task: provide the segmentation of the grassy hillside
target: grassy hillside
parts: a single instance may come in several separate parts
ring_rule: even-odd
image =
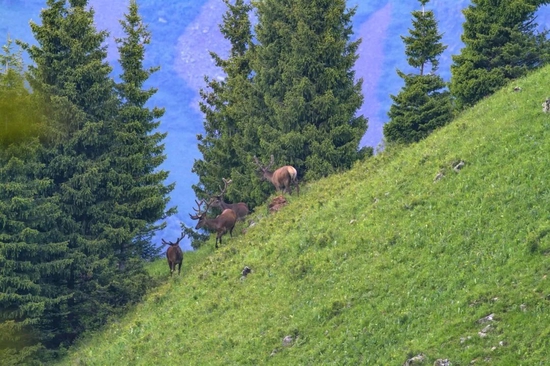
[[[351,171],[304,186],[300,197],[290,196],[290,204],[281,211],[269,216],[260,211],[262,218],[246,233],[225,241],[223,248],[213,251],[213,238],[208,247],[185,255],[183,277],[171,279],[128,316],[83,340],[61,364],[72,365],[400,365],[411,357],[423,352],[428,366],[441,357],[455,365],[541,365],[550,360],[550,196],[550,116],[542,113],[541,102],[550,95],[550,67],[540,72],[514,83],[523,89],[515,93],[510,86],[461,115],[456,121],[415,146],[385,152],[356,166]],[[150,268],[159,275],[168,276],[168,265],[162,260]],[[240,273],[245,264],[254,271],[241,281]],[[452,168],[461,161],[465,163],[458,172]],[[294,340],[283,346],[286,335]]]

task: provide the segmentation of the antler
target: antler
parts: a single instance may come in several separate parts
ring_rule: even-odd
[[[170,241],[167,241],[162,238],[161,237],[161,241],[163,245],[167,245],[171,246],[174,245],[178,245],[181,240],[185,237],[185,233],[183,231],[181,235],[178,239],[177,239],[175,243]]]
[[[195,220],[199,219],[202,214],[201,211],[201,206],[204,202],[204,200],[200,200],[202,201],[200,202],[195,199],[196,205],[197,203],[197,208],[194,208],[193,206],[193,210],[197,213],[194,215],[189,214],[190,218],[194,220]]]
[[[224,183],[224,188],[222,189],[219,185],[220,191],[219,197],[223,197],[225,195],[228,185],[232,183],[232,180],[230,179],[228,180],[224,178],[222,178],[222,179]]]
[[[205,214],[208,210],[209,209],[212,202],[212,201],[207,202],[206,207],[203,212],[201,209],[202,204],[206,201],[204,199],[200,201],[200,202],[195,199],[196,205],[197,203],[197,208],[194,208],[193,206],[193,210],[198,214],[194,215],[189,214],[191,218],[191,219],[196,220],[201,218],[201,216]]]
[[[275,156],[271,155],[271,159],[269,164],[266,166],[262,165],[258,158],[255,156],[253,157],[256,164],[258,166],[261,171],[266,172],[270,171],[272,166],[274,163],[274,157]]]
[[[181,235],[178,239],[177,239],[175,244],[177,244],[175,245],[179,244],[180,241],[185,237],[185,233],[183,231]]]
[[[263,169],[263,167],[261,163],[257,157],[255,155],[253,158],[254,160],[256,165],[261,169]]]
[[[200,215],[201,213],[201,207],[204,202],[204,199],[199,202],[199,201],[195,199],[196,205],[197,203],[197,208],[192,207],[194,208],[192,209]]]

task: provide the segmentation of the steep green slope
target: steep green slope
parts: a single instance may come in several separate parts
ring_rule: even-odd
[[[412,356],[423,353],[429,366],[438,358],[447,358],[454,366],[468,363],[502,365],[539,365],[550,359],[550,222],[550,115],[542,114],[541,103],[549,95],[550,67],[516,83],[523,90],[515,93],[510,86],[483,102],[422,142],[404,149],[387,151],[349,171],[303,187],[301,197],[291,196],[289,205],[275,215],[265,216],[245,234],[224,241],[224,246],[214,253],[212,244],[196,253],[185,253],[183,277],[171,279],[128,316],[83,340],[62,364],[81,365],[265,365],[400,365]],[[151,269],[168,277],[168,266],[161,260]],[[254,272],[242,281],[239,272],[247,264]],[[457,172],[452,168],[463,160],[464,164]],[[294,340],[283,346],[286,335]]]

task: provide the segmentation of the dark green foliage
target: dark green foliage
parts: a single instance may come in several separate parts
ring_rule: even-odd
[[[351,19],[356,10],[346,10],[344,1],[316,1],[313,7],[310,1],[295,1],[287,3],[276,1],[253,2],[259,21],[256,31],[256,43],[252,43],[251,27],[248,15],[252,7],[239,0],[232,5],[225,0],[229,10],[225,15],[221,31],[231,44],[230,57],[225,61],[212,52],[215,63],[227,74],[223,81],[206,79],[209,90],[203,90],[201,108],[205,116],[205,134],[198,135],[199,149],[204,158],[195,162],[193,170],[199,177],[199,183],[193,187],[199,198],[205,198],[217,192],[223,178],[231,178],[233,182],[226,195],[229,202],[246,202],[251,209],[262,203],[273,190],[271,183],[260,180],[252,156],[257,156],[263,161],[269,161],[270,156],[274,154],[276,166],[293,165],[298,171],[299,179],[315,179],[349,167],[361,157],[372,153],[371,149],[359,149],[359,143],[367,128],[367,119],[355,114],[362,104],[361,81],[355,82],[353,67],[358,57],[356,53],[359,41],[350,42],[352,34]]]
[[[156,225],[156,222],[173,213],[173,209],[165,212],[169,194],[175,184],[163,185],[169,173],[158,168],[165,159],[163,140],[167,134],[156,131],[160,123],[156,119],[163,116],[164,109],[156,108],[150,109],[144,106],[157,89],[142,90],[143,85],[156,68],[143,69],[145,47],[150,41],[150,34],[139,15],[136,1],[131,0],[125,21],[121,21],[126,38],[116,40],[119,45],[120,61],[123,71],[122,82],[116,86],[121,100],[121,105],[114,130],[117,143],[110,152],[111,170],[119,189],[112,189],[110,199],[117,204],[110,213],[112,217],[108,220],[113,223],[111,241],[120,263],[124,263],[128,259],[136,256],[151,259],[158,255],[159,251],[151,241],[154,232],[166,224]]]
[[[419,74],[424,76],[424,67],[429,63],[433,71],[437,71],[439,64],[439,57],[447,47],[441,43],[442,34],[439,33],[437,23],[432,10],[425,10],[425,6],[430,0],[418,0],[422,6],[422,11],[412,11],[413,19],[412,23],[413,28],[408,30],[411,36],[401,37],[406,47],[405,54],[406,52],[408,64],[415,68],[420,69]]]
[[[452,107],[449,92],[443,89],[446,85],[440,76],[434,75],[406,75],[401,72],[397,72],[405,81],[405,85],[397,96],[391,96],[394,102],[390,108],[388,115],[391,119],[383,128],[385,138],[388,142],[407,143],[417,142],[429,135],[433,130],[446,124],[452,119]]]
[[[110,78],[111,67],[105,62],[106,54],[104,43],[107,33],[96,31],[93,24],[93,12],[86,9],[87,1],[60,1],[48,0],[48,7],[41,12],[42,24],[30,23],[38,44],[27,48],[35,65],[29,68],[31,86],[48,100],[52,107],[47,120],[60,133],[51,143],[48,153],[44,155],[47,175],[53,179],[54,187],[52,194],[58,201],[64,216],[60,226],[62,240],[69,242],[69,249],[66,255],[72,262],[70,269],[61,276],[49,278],[55,285],[64,287],[72,296],[65,307],[59,307],[56,312],[47,315],[58,325],[54,332],[57,343],[70,343],[78,334],[105,321],[116,295],[110,291],[110,281],[117,267],[111,240],[115,236],[109,213],[115,209],[116,203],[110,199],[110,194],[118,185],[111,180],[111,162],[107,154],[115,143],[113,119],[116,115],[118,103],[114,90],[114,84]]]
[[[468,107],[506,85],[509,81],[525,75],[528,71],[541,66],[548,62],[549,50],[549,42],[546,38],[548,31],[536,34],[535,12],[540,5],[548,3],[548,0],[509,0],[505,1],[485,0],[473,0],[471,5],[463,11],[465,16],[464,29],[461,39],[465,45],[460,54],[453,56],[452,75],[450,88],[453,96],[456,100],[457,107],[462,108]]]
[[[46,314],[66,303],[68,294],[65,289],[60,288],[49,282],[47,278],[63,275],[69,268],[71,260],[65,257],[68,242],[63,242],[58,229],[62,216],[55,199],[45,195],[51,187],[51,180],[39,176],[42,167],[37,158],[37,152],[40,148],[36,137],[22,142],[15,143],[0,150],[0,345],[0,356],[3,365],[25,364],[28,357],[32,358],[35,351],[41,349],[42,345],[47,345],[52,341],[50,330],[56,326]]]
[[[156,169],[164,160],[162,140],[165,135],[152,132],[159,124],[153,120],[163,115],[162,109],[149,110],[143,107],[155,90],[141,90],[142,84],[155,69],[142,70],[143,48],[149,41],[149,36],[137,13],[137,7],[133,1],[123,26],[128,37],[119,41],[123,68],[122,83],[116,86],[110,75],[112,70],[106,61],[106,31],[96,31],[93,22],[94,14],[85,0],[48,0],[46,9],[41,12],[41,24],[30,23],[38,45],[23,45],[35,64],[29,68],[29,83],[46,108],[43,112],[48,128],[57,132],[46,139],[36,164],[30,170],[48,183],[32,194],[33,204],[48,201],[52,206],[42,210],[55,230],[55,235],[40,237],[22,237],[9,240],[30,246],[39,243],[46,248],[63,245],[62,256],[65,267],[57,266],[57,270],[35,276],[39,284],[36,290],[63,297],[64,301],[50,307],[42,306],[42,321],[52,327],[31,328],[38,338],[49,335],[47,348],[69,345],[82,332],[96,328],[111,316],[124,310],[126,305],[140,300],[150,282],[150,277],[145,271],[141,257],[152,257],[156,252],[150,241],[156,222],[163,217],[171,186],[162,185],[167,173]],[[34,255],[26,254],[16,259],[17,267],[35,259]],[[52,255],[41,254],[43,259],[55,259]],[[20,214],[28,217],[30,210]]]
[[[450,95],[445,89],[446,85],[443,79],[435,73],[439,63],[439,57],[446,47],[440,43],[442,35],[438,33],[437,24],[432,11],[423,9],[428,0],[420,0],[422,11],[413,11],[413,29],[409,30],[410,36],[402,38],[405,44],[409,65],[420,70],[418,74],[406,74],[398,70],[398,74],[406,83],[397,96],[390,95],[394,102],[390,108],[388,115],[391,119],[383,128],[386,142],[409,143],[416,142],[424,138],[437,128],[443,126],[452,119],[452,109]],[[425,74],[425,67],[430,63],[431,69],[430,74]]]
[[[243,124],[247,117],[247,104],[250,97],[250,74],[249,49],[251,45],[251,26],[248,14],[252,8],[242,0],[237,0],[233,5],[227,0],[223,0],[228,9],[223,18],[223,23],[220,27],[221,32],[231,45],[229,58],[225,60],[212,51],[211,55],[216,65],[222,69],[226,75],[224,80],[220,80],[205,78],[208,88],[201,91],[202,100],[200,107],[205,116],[204,127],[206,133],[197,136],[199,150],[202,155],[202,159],[196,160],[193,166],[193,170],[199,177],[199,182],[193,188],[199,198],[206,198],[217,192],[223,178],[234,178],[245,173],[244,162],[253,142],[258,140],[253,136],[247,136],[247,126]],[[229,201],[236,198],[241,199],[244,195],[230,189],[227,195]]]
[[[51,180],[41,175],[44,166],[39,161],[40,150],[39,134],[43,132],[39,101],[25,87],[20,53],[11,53],[11,40],[4,48],[5,54],[1,58],[3,69],[0,75],[0,124],[2,132],[0,136],[0,359],[3,365],[17,365],[30,363],[39,351],[51,341],[50,329],[55,326],[46,314],[67,301],[66,291],[47,282],[44,278],[61,275],[69,268],[70,260],[65,258],[67,243],[60,239],[58,227],[61,221],[61,213],[54,198],[47,195],[52,185]]]
[[[187,237],[191,240],[191,244],[192,248],[196,250],[200,248],[204,243],[206,243],[210,236],[211,235],[205,234],[200,234],[202,233],[196,231],[191,227],[186,226],[182,221],[181,225],[182,231],[185,235]]]
[[[300,178],[315,179],[349,167],[363,155],[358,148],[360,140],[367,128],[367,120],[362,116],[355,116],[363,101],[361,90],[362,80],[355,81],[353,67],[358,57],[356,53],[360,41],[349,41],[352,34],[351,20],[356,9],[346,9],[345,0],[318,0],[312,4],[310,0],[300,0],[289,2],[267,0],[256,3],[259,22],[256,28],[256,35],[259,43],[254,50],[254,106],[252,112],[255,117],[248,122],[258,128],[260,154],[264,161],[274,154],[276,163],[293,165],[298,171]]]

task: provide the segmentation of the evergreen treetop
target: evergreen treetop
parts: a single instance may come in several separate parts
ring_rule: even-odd
[[[233,5],[227,0],[223,0],[228,9],[223,17],[223,21],[220,27],[221,32],[231,45],[228,59],[224,59],[215,53],[211,52],[215,65],[221,68],[226,75],[223,80],[211,79],[206,77],[207,88],[201,90],[201,100],[200,107],[205,116],[204,125],[204,134],[198,134],[198,147],[203,157],[194,162],[193,170],[199,177],[199,183],[193,187],[198,197],[202,199],[216,193],[224,178],[230,178],[240,183],[233,185],[227,196],[231,200],[241,200],[245,198],[242,192],[247,191],[246,187],[249,179],[242,179],[246,177],[245,164],[251,144],[256,144],[248,138],[249,128],[245,122],[249,114],[248,102],[251,94],[250,73],[250,49],[252,45],[251,23],[249,19],[250,5],[241,0],[236,0]],[[232,188],[239,186],[241,191]]]
[[[120,189],[114,191],[112,198],[117,204],[116,210],[111,213],[118,223],[120,230],[115,231],[116,236],[112,239],[119,259],[122,263],[136,254],[149,259],[157,255],[160,249],[150,242],[155,231],[164,227],[166,223],[156,224],[160,220],[173,213],[173,209],[165,212],[169,199],[168,195],[175,185],[163,185],[169,173],[158,168],[165,159],[163,140],[167,135],[156,130],[161,125],[157,119],[164,115],[164,109],[156,107],[150,109],[145,105],[156,92],[156,88],[142,89],[145,83],[152,73],[156,72],[160,67],[144,68],[145,46],[149,44],[151,35],[139,14],[138,6],[136,0],[130,0],[128,12],[121,24],[127,37],[116,39],[123,71],[121,78],[122,82],[116,86],[121,102],[115,127],[115,136],[117,143],[111,153],[110,159],[113,171],[117,172]]]
[[[453,55],[452,74],[450,88],[458,108],[468,107],[499,89],[510,81],[524,75],[530,70],[539,67],[548,61],[549,51],[549,40],[546,39],[547,32],[536,33],[535,12],[541,4],[547,4],[548,0],[513,0],[505,1],[483,0],[472,0],[472,4],[462,11],[465,16],[464,29],[461,39],[465,46],[458,55]]]
[[[419,0],[423,10],[413,11],[412,29],[409,29],[409,36],[401,37],[405,45],[405,51],[409,65],[418,70],[418,74],[406,74],[398,69],[397,73],[404,80],[405,85],[396,96],[391,95],[393,102],[388,113],[390,121],[383,126],[385,140],[390,143],[410,143],[418,141],[426,137],[435,129],[448,123],[452,117],[452,106],[449,92],[445,90],[446,84],[440,76],[435,74],[438,67],[440,56],[447,47],[440,42],[443,35],[439,33],[436,20],[433,11],[424,9],[429,0]],[[432,67],[430,73],[426,74],[425,69],[428,64]]]
[[[301,178],[314,179],[347,168],[363,155],[359,148],[359,143],[367,128],[367,119],[356,114],[363,101],[361,90],[362,80],[355,80],[354,65],[358,57],[357,50],[360,40],[350,41],[353,33],[351,21],[356,9],[346,9],[345,1],[318,0],[313,7],[309,1],[299,0],[287,3],[273,0],[267,0],[255,3],[259,20],[256,30],[258,43],[255,47],[253,59],[255,102],[254,112],[258,131],[260,156],[263,161],[273,154],[278,164],[291,164],[297,169]]]

